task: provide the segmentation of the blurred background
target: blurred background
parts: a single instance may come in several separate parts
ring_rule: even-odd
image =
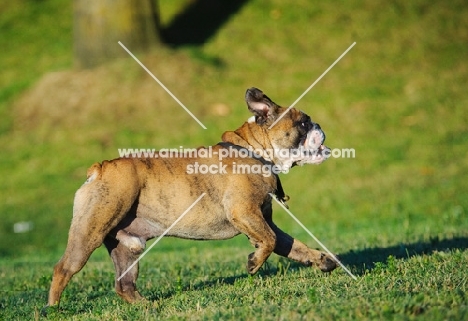
[[[296,168],[282,178],[284,190],[291,196],[290,209],[326,244],[339,254],[370,248],[395,249],[400,244],[432,244],[441,242],[465,249],[468,244],[467,150],[468,138],[468,3],[462,0],[364,1],[299,1],[263,0],[221,1],[210,0],[106,1],[17,0],[0,3],[0,252],[2,259],[43,260],[57,261],[65,247],[75,191],[86,180],[86,169],[94,162],[118,157],[118,148],[148,148],[193,147],[216,144],[224,131],[236,129],[250,116],[243,99],[246,88],[257,86],[280,105],[288,106],[354,42],[356,46],[295,106],[309,114],[326,131],[328,147],[356,149],[355,159],[333,158],[321,165]],[[194,113],[207,128],[203,130],[116,42],[120,41]],[[285,230],[304,239],[308,236],[276,206],[275,218]],[[159,251],[207,245],[169,241],[161,243]],[[237,237],[225,246],[237,244]],[[239,243],[249,246],[243,237]]]

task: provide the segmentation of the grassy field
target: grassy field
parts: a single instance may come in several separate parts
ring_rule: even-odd
[[[198,242],[165,238],[142,260],[138,285],[147,302],[132,306],[122,302],[113,290],[114,270],[105,250],[99,247],[83,270],[73,278],[64,293],[60,310],[50,309],[48,320],[150,320],[154,319],[233,320],[461,320],[468,319],[467,267],[468,259],[468,125],[468,4],[464,1],[399,1],[321,2],[249,1],[203,45],[165,48],[137,56],[209,129],[203,130],[129,56],[91,70],[73,70],[71,3],[57,0],[35,1],[20,0],[0,3],[0,146],[0,217],[0,320],[42,319],[39,312],[45,304],[53,267],[65,249],[74,193],[85,179],[87,167],[96,161],[118,157],[118,148],[146,148],[193,147],[218,143],[223,131],[239,127],[250,115],[243,100],[245,89],[255,85],[281,105],[291,104],[355,40],[357,45],[296,105],[322,125],[331,148],[354,148],[356,158],[333,158],[319,166],[296,168],[282,178],[291,211],[329,248],[340,256],[359,280],[353,281],[341,268],[329,275],[272,255],[258,274],[250,278],[245,269],[246,258],[252,249],[244,235],[224,242]],[[275,221],[286,231],[313,247],[319,246],[276,204]],[[163,24],[168,24],[190,1],[160,1]],[[17,222],[30,222],[32,229],[24,233],[13,232]]]

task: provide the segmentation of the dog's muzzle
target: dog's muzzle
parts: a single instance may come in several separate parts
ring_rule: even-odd
[[[302,146],[303,154],[303,159],[296,162],[297,165],[312,164],[320,164],[330,156],[331,150],[323,144],[325,140],[326,136],[322,130],[319,124],[313,123],[311,130],[307,134],[307,136]]]

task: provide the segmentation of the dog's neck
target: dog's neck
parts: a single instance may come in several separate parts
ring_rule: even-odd
[[[235,131],[229,131],[225,132],[222,136],[222,141],[236,145],[248,149],[246,150],[254,151],[257,155],[270,162],[277,165],[280,165],[272,152],[274,149],[270,142],[264,138],[269,136],[267,134],[262,135],[262,141],[258,140],[250,129],[250,126],[256,126],[258,125],[246,122],[243,126]],[[240,131],[242,127],[245,130]]]
[[[273,173],[276,179],[276,188],[274,192],[275,196],[279,202],[280,202],[287,208],[289,208],[287,204],[286,203],[290,198],[289,196],[285,194],[279,177],[276,173]],[[226,142],[224,141],[216,144],[225,148],[230,148],[241,149],[250,150],[246,147],[235,144],[231,142]],[[252,158],[256,159],[260,161],[265,165],[266,164],[272,165],[273,163],[259,155],[252,154]]]

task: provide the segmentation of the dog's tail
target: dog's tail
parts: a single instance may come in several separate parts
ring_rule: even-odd
[[[90,193],[94,188],[91,183],[97,180],[100,180],[102,176],[102,165],[99,163],[95,163],[90,167],[88,168],[87,173],[87,178],[83,185],[76,191],[75,196],[73,210],[73,217],[77,216],[79,213],[81,217],[85,213],[87,208],[90,208],[90,202],[95,200],[95,198],[90,197]]]
[[[87,179],[85,183],[89,183],[97,179],[100,179],[102,175],[102,165],[99,163],[95,163],[90,167],[88,168],[87,173]]]

